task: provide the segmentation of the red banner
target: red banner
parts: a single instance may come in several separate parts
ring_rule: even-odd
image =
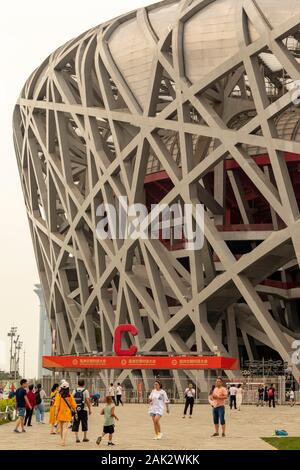
[[[121,357],[117,356],[43,356],[43,368],[50,369],[104,369],[156,369],[160,370],[165,369],[215,369],[230,370],[237,369],[237,360],[233,358],[218,356],[141,356],[125,356]]]

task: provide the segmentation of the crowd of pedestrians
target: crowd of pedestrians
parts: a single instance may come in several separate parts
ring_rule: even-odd
[[[83,433],[82,442],[89,442],[88,435],[88,425],[89,417],[92,413],[92,406],[98,407],[101,401],[100,393],[94,393],[91,397],[83,379],[79,379],[76,388],[71,391],[69,383],[65,380],[54,384],[51,389],[50,398],[49,422],[51,435],[59,435],[61,445],[65,447],[70,429],[74,434],[76,444],[81,442],[80,432]],[[36,424],[44,424],[46,394],[41,385],[28,384],[26,379],[21,379],[19,388],[15,391],[16,405],[18,417],[14,429],[15,433],[26,433],[25,427],[32,427],[32,418],[35,411]],[[212,417],[214,428],[213,437],[226,436],[225,401],[229,398],[229,409],[241,411],[244,393],[242,384],[230,384],[226,387],[221,377],[217,379],[208,395],[208,402],[212,409]],[[112,447],[115,428],[115,421],[119,420],[116,414],[116,407],[123,405],[123,386],[119,383],[115,386],[111,383],[103,398],[104,404],[99,414],[103,417],[103,430],[96,442],[99,446],[105,436],[108,435],[108,445]],[[162,386],[161,380],[156,379],[153,389],[149,396],[149,408],[148,413],[152,420],[155,440],[162,439],[161,419],[165,411],[169,414],[169,398]],[[263,406],[276,407],[277,392],[274,384],[268,385],[262,384],[257,387],[257,406]],[[183,414],[184,419],[188,414],[190,419],[192,418],[196,395],[196,389],[190,382],[184,392],[185,404]],[[287,392],[286,398],[291,406],[295,406],[295,394],[292,389]]]
[[[14,431],[17,433],[22,432],[26,432],[25,426],[32,426],[32,419],[33,413],[35,410],[36,420],[36,424],[45,424],[44,418],[45,410],[45,406],[44,399],[46,398],[46,394],[40,383],[35,388],[32,384],[28,386],[28,383],[26,379],[22,379],[20,382],[20,387],[15,391],[16,406],[18,417]]]
[[[69,429],[75,434],[75,442],[80,444],[80,430],[83,434],[82,442],[90,442],[87,435],[88,429],[88,418],[92,413],[92,406],[99,406],[100,400],[100,393],[95,393],[91,397],[83,379],[79,379],[77,387],[71,392],[69,384],[66,380],[54,384],[51,389],[50,396],[49,422],[50,426],[50,435],[59,435],[61,445],[66,446]],[[45,424],[45,405],[46,393],[43,389],[41,384],[34,385],[28,383],[26,379],[21,379],[19,388],[14,393],[16,403],[17,419],[15,425],[14,432],[19,433],[26,432],[25,427],[32,427],[32,418],[34,412],[37,424]],[[115,406],[123,405],[122,394],[123,396],[123,387],[119,382],[115,388],[113,382],[106,393],[105,405],[100,414],[104,416],[104,420],[103,435],[98,443],[98,445],[105,434],[109,435],[108,445],[113,445],[112,440],[114,421],[117,418],[114,412]]]

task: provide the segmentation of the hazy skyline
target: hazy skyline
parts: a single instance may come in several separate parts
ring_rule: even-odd
[[[0,342],[0,368],[9,368],[8,351],[9,344],[7,333],[11,326],[17,326],[26,354],[26,377],[33,378],[37,371],[39,300],[33,290],[39,279],[31,239],[12,140],[12,118],[13,108],[21,89],[31,72],[52,52],[67,41],[85,31],[107,20],[126,12],[155,2],[140,0],[113,0],[109,1],[91,0],[84,2],[77,0],[54,0],[42,5],[35,0],[12,0],[6,4],[0,19],[0,43],[1,65],[0,88],[0,114],[2,171],[0,175],[0,188],[1,193],[0,204],[1,213],[0,254],[1,263],[0,276],[1,295],[0,299],[1,319]],[[5,349],[7,357],[4,362]]]

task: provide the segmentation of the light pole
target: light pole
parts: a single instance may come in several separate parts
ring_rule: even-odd
[[[24,342],[18,341],[18,344],[16,346],[17,353],[16,368],[16,372],[19,376],[20,367],[19,363],[20,357],[20,350],[22,349],[23,343]]]
[[[14,360],[13,358],[14,366],[14,379],[16,380],[17,376],[16,378],[17,366],[17,346],[19,339],[20,335],[18,335],[14,341],[14,356],[13,354]]]
[[[25,362],[26,352],[24,348],[23,355],[23,378],[25,378]]]
[[[13,360],[13,339],[16,335],[17,331],[17,327],[11,327],[10,331],[8,332],[7,336],[10,337],[10,375],[12,374]]]

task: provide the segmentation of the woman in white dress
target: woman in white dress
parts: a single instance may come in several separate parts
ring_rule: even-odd
[[[152,418],[154,429],[155,435],[153,439],[157,440],[162,438],[163,434],[162,435],[161,429],[160,420],[164,413],[164,409],[166,408],[168,414],[169,412],[169,400],[166,392],[162,389],[162,385],[160,381],[156,380],[154,384],[154,388],[151,393],[149,397],[149,414]]]
[[[239,384],[237,388],[237,393],[236,397],[237,409],[239,411],[241,410],[241,406],[243,401],[243,389],[241,384]]]

